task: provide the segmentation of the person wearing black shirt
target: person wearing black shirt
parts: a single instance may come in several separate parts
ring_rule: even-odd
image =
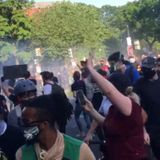
[[[73,83],[71,86],[71,89],[76,100],[75,110],[74,115],[75,113],[75,120],[77,124],[78,128],[80,132],[80,136],[83,137],[84,135],[83,129],[82,125],[80,121],[80,114],[83,113],[85,122],[86,122],[87,126],[88,129],[90,125],[90,124],[88,115],[85,112],[82,106],[79,101],[77,93],[79,90],[83,91],[84,95],[86,95],[86,88],[85,84],[83,80],[80,80],[80,72],[76,71],[75,71],[73,75],[74,82]]]
[[[142,62],[142,67],[143,77],[137,81],[137,82],[134,87],[136,93],[140,96],[141,100],[141,104],[148,115],[148,120],[146,126],[146,128],[150,136],[152,150],[158,160],[160,160],[160,96],[160,80],[158,77],[158,75],[156,69],[156,60],[152,57],[146,57]]]
[[[156,61],[157,67],[157,73],[160,79],[160,57],[158,57]]]

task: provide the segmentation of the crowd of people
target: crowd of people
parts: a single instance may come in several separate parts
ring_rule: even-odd
[[[100,147],[99,152],[102,152],[101,160],[150,160],[154,157],[158,160],[160,160],[160,97],[159,99],[160,91],[160,59],[150,56],[143,58],[141,64],[141,72],[119,52],[115,52],[108,57],[108,61],[111,66],[106,65],[103,59],[98,67],[93,65],[93,58],[91,54],[86,61],[82,61],[80,68],[73,73],[73,81],[71,88],[75,102],[75,106],[72,105],[62,86],[59,85],[58,80],[52,72],[44,71],[40,73],[43,81],[43,87],[41,95],[37,95],[37,83],[35,79],[31,78],[29,71],[24,74],[24,78],[17,80],[14,85],[6,85],[4,78],[1,78],[0,111],[0,159],[5,160],[85,160],[96,160],[95,156],[89,146],[90,143],[94,138],[96,134],[100,141]],[[67,135],[66,128],[67,123],[71,118],[73,114],[79,133],[75,138]],[[86,124],[86,128],[82,122],[81,113],[83,113],[83,118]],[[8,101],[13,105],[8,106]]]

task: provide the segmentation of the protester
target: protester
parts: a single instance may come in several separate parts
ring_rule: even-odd
[[[85,107],[93,117],[103,125],[105,135],[107,139],[107,142],[104,149],[104,160],[139,160],[145,158],[144,144],[143,133],[143,118],[144,112],[140,106],[128,97],[124,95],[127,87],[129,83],[123,74],[119,73],[115,74],[110,78],[110,82],[102,77],[93,67],[91,56],[87,62],[87,67],[95,81],[105,94],[112,103],[112,105],[109,110],[108,116],[105,118],[98,113],[93,107],[91,103],[86,99],[87,104]]]
[[[81,103],[80,102],[78,98],[79,98],[77,94],[77,93],[80,89],[82,91],[85,96],[86,94],[86,89],[84,81],[80,79],[81,77],[80,78],[80,73],[79,71],[75,71],[73,74],[73,77],[74,81],[72,85],[71,84],[71,89],[76,100],[75,103],[75,110],[74,112],[75,116],[75,120],[77,125],[80,132],[80,136],[83,137],[84,137],[85,134],[84,131],[82,124],[80,120],[80,116],[82,112],[83,113],[84,119],[86,123],[88,129],[90,125],[90,124],[88,115],[85,112],[83,108]]]
[[[24,75],[24,78],[30,80],[36,85],[37,85],[37,83],[36,79],[32,77],[30,72],[28,71],[26,71]]]
[[[109,111],[109,109],[112,105],[110,101],[109,101],[107,97],[104,96],[100,107],[98,112],[103,116],[106,117]],[[87,133],[84,139],[84,140],[88,145],[90,142],[91,139],[92,141],[92,137],[94,133],[94,132],[97,128],[99,125],[99,124],[94,118]],[[103,133],[103,129],[101,125],[98,129],[97,133],[98,137],[101,141],[105,140],[104,134]]]
[[[93,90],[93,97],[91,101],[95,109],[98,111],[100,107],[101,103],[103,99],[103,95],[101,90],[97,84],[95,82],[93,78],[91,78],[92,82]],[[107,72],[101,69],[98,69],[97,72],[105,78],[107,78]]]
[[[5,112],[3,108],[0,108],[0,159],[5,160],[15,160],[15,154],[18,148],[24,144],[25,144],[25,140],[22,133],[19,129],[8,125],[5,120]]]
[[[104,71],[108,74],[109,72],[109,67],[106,63],[106,60],[105,59],[101,59],[100,62],[100,69]]]
[[[13,110],[12,109],[8,115],[8,124],[12,126],[19,127],[18,120],[21,116],[22,110],[22,105],[21,105],[23,101],[28,99],[36,97],[36,87],[34,83],[32,81],[28,80],[20,79],[22,80],[17,81],[17,82],[14,88],[14,95],[13,95],[11,100],[14,99],[15,107]]]
[[[137,81],[137,82],[134,87],[136,92],[140,97],[141,99],[141,103],[145,111],[147,112],[148,116],[148,120],[146,126],[146,128],[150,136],[152,150],[158,160],[160,159],[160,97],[159,99],[160,91],[160,80],[158,77],[156,65],[156,59],[152,57],[147,57],[142,60],[142,64],[141,68],[142,68],[143,77]]]
[[[7,123],[7,117],[9,112],[6,102],[6,98],[2,95],[0,95],[0,108],[4,110],[4,119]]]
[[[160,77],[160,57],[158,57],[156,61],[157,72],[159,79]]]
[[[51,73],[52,81],[57,84],[59,84],[58,78],[56,76],[55,77],[53,72],[49,72]]]
[[[9,80],[4,78],[5,77],[1,77],[1,86],[2,92],[5,96],[9,97],[13,92],[13,85],[12,87],[9,83]]]
[[[119,52],[115,52],[109,56],[108,59],[109,62],[111,66],[111,73],[115,72],[116,71],[117,71],[124,73],[129,79],[132,86],[140,77],[139,73],[138,72],[134,66],[129,61],[125,60],[123,55]]]
[[[64,90],[57,82],[57,81],[54,80],[54,76],[52,72],[46,71],[42,72],[41,71],[41,75],[43,80],[43,89],[42,93],[45,95],[49,95],[54,93],[57,92],[59,94],[61,94],[65,96],[66,97],[67,97]]]
[[[43,82],[43,91],[42,91],[44,95],[48,95],[52,93],[52,86],[54,83],[52,79],[53,78],[52,73],[51,73],[48,71],[45,71],[41,72],[41,74]]]
[[[73,107],[70,102],[65,93],[64,89],[59,85],[58,84],[58,83],[53,81],[53,77],[54,77],[53,73],[46,71],[45,71],[41,73],[44,85],[43,94],[46,95],[51,95],[56,93],[57,94],[61,96],[67,101],[67,106],[69,107],[64,106],[64,109],[66,109],[66,111],[70,117],[71,113],[72,115]],[[68,119],[67,118],[63,116],[63,110],[61,116],[60,120],[57,125],[58,125],[59,129],[62,133],[65,133],[66,131],[66,127]]]
[[[19,160],[25,160],[23,159],[30,160],[32,159],[37,160],[41,159],[50,160],[52,159],[57,160],[67,159],[72,160],[95,160],[95,158],[93,154],[89,148],[86,144],[78,140],[66,135],[64,135],[60,132],[58,130],[55,125],[55,123],[61,114],[61,112],[59,112],[59,108],[64,108],[63,100],[59,101],[54,97],[58,97],[64,99],[58,95],[52,95],[53,97],[47,95],[43,95],[32,100],[28,101],[24,104],[25,107],[22,114],[22,122],[21,126],[23,127],[24,131],[24,135],[27,141],[27,144],[23,146],[17,151],[16,155],[16,159]]]

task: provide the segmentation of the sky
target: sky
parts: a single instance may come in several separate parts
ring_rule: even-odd
[[[126,4],[127,2],[131,2],[135,0],[70,0],[68,1],[75,2],[80,2],[88,4],[94,5],[98,7],[100,7],[107,4],[114,6],[120,6]],[[36,2],[51,2],[54,1],[52,2],[57,1],[63,1],[61,0],[33,0]]]

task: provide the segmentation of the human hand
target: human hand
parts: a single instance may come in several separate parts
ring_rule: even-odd
[[[87,134],[83,141],[89,145],[89,143],[92,139],[92,135],[91,134]]]
[[[144,132],[144,144],[150,145],[150,137],[148,133],[146,132]]]
[[[86,65],[88,69],[93,68],[93,57],[92,53],[89,53],[89,56],[87,60],[87,64]]]
[[[94,109],[94,108],[91,102],[84,96],[84,98],[86,103],[87,104],[83,105],[84,109],[88,112],[92,112]]]

